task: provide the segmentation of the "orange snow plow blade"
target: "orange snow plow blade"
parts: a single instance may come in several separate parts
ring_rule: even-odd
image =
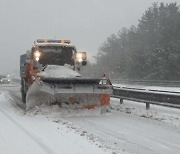
[[[53,104],[57,104],[61,107],[66,108],[78,108],[93,109],[97,107],[105,106],[109,106],[110,102],[110,95],[112,92],[112,86],[110,85],[99,84],[101,79],[99,79],[74,78],[71,79],[67,78],[46,78],[41,81],[35,81],[30,87],[27,94],[26,103],[27,109],[32,108],[38,105],[45,104],[49,105]]]

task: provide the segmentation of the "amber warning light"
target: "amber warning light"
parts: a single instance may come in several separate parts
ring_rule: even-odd
[[[70,40],[59,40],[45,39],[39,39],[34,43],[61,43],[70,44],[71,43]]]

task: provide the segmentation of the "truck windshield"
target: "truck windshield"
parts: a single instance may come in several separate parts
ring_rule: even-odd
[[[42,53],[39,61],[42,65],[62,65],[62,66],[66,64],[73,65],[74,65],[74,60],[73,56],[74,58],[75,49],[73,47],[61,46],[42,46],[40,47],[39,48],[40,52]]]

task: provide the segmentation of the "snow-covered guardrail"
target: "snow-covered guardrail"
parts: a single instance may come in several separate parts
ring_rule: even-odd
[[[112,97],[119,98],[120,98],[120,102],[122,105],[124,98],[125,100],[129,100],[146,103],[146,109],[148,109],[150,108],[150,104],[153,104],[167,106],[171,107],[180,108],[180,92],[167,91],[161,90],[150,90],[137,88],[119,87],[113,86],[113,93]]]
[[[111,82],[115,84],[122,84],[137,85],[141,85],[156,86],[169,86],[173,87],[180,86],[180,81],[176,81],[164,80],[132,80],[116,79],[112,79]]]

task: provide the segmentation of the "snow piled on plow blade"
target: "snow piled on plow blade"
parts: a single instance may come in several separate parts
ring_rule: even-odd
[[[48,65],[43,72],[39,73],[40,76],[43,76],[47,78],[47,77],[52,78],[69,78],[82,76],[79,73],[71,69],[72,66],[71,66],[67,64],[64,66],[52,65]]]

